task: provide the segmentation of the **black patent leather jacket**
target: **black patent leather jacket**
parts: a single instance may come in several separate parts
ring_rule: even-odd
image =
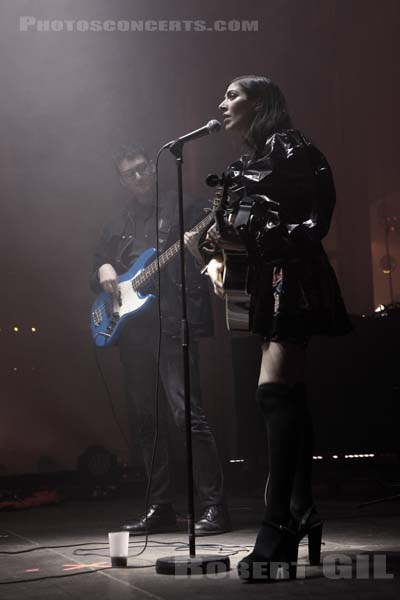
[[[302,255],[315,252],[328,232],[336,199],[334,183],[330,168],[323,154],[298,130],[290,129],[274,133],[267,141],[261,155],[251,160],[244,156],[229,167],[228,172],[232,178],[233,192],[231,202],[239,207],[241,202],[252,202],[251,215],[246,225],[241,227],[240,232],[245,239],[251,257],[257,261],[293,260]]]

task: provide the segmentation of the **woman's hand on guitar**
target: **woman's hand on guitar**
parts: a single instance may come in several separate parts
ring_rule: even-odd
[[[228,220],[223,229],[222,235],[220,232],[216,224],[209,228],[206,237],[206,241],[213,246],[215,250],[220,250],[243,251],[245,247],[242,239],[237,231],[231,223]]]
[[[213,224],[208,230],[206,236],[205,241],[213,245],[215,249],[218,249],[221,241],[221,236],[217,228],[216,224]]]
[[[223,283],[223,277],[224,263],[221,258],[213,258],[208,264],[207,273],[212,283],[214,292],[220,299],[224,298],[225,294]]]
[[[104,264],[99,268],[98,272],[99,282],[103,290],[108,293],[112,293],[114,297],[118,297],[118,276],[114,268],[111,264]]]

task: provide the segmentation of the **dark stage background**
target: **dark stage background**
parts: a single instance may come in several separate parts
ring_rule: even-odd
[[[334,224],[325,245],[338,275],[349,310],[356,315],[371,314],[376,302],[389,302],[386,278],[373,288],[373,263],[379,280],[379,259],[385,252],[378,206],[386,202],[399,214],[398,140],[399,136],[399,4],[397,0],[273,0],[238,2],[92,0],[2,0],[0,7],[0,143],[1,219],[0,223],[1,269],[1,363],[0,474],[73,469],[79,454],[89,445],[102,444],[125,461],[128,453],[112,415],[95,363],[88,327],[88,312],[92,299],[88,284],[93,248],[102,227],[124,195],[114,171],[110,155],[121,144],[133,139],[146,145],[152,155],[166,141],[218,117],[217,106],[231,77],[249,73],[266,74],[279,83],[287,96],[295,124],[320,146],[330,161],[336,178],[338,201]],[[204,402],[225,458],[239,456],[249,448],[241,425],[254,418],[253,401],[233,374],[249,342],[255,355],[254,342],[236,341],[233,360],[230,339],[225,330],[221,306],[215,303],[217,337],[202,343]],[[325,372],[330,394],[313,389],[319,422],[329,439],[329,447],[357,444],[363,437],[354,430],[342,437],[340,425],[328,427],[337,412],[331,409],[336,400],[343,411],[357,393],[342,393],[348,376],[357,391],[365,384],[362,367],[356,370],[358,379],[354,382],[352,359],[362,366],[364,352],[370,369],[380,368],[373,358],[389,351],[384,339],[354,335],[339,375],[333,359],[321,358],[325,340],[315,340],[312,369]],[[53,20],[62,19],[154,19],[257,20],[258,32],[118,32],[19,31],[22,16]],[[185,188],[204,205],[209,194],[203,182],[207,173],[222,170],[239,152],[223,133],[187,146]],[[100,355],[120,421],[124,424],[126,417],[117,353],[111,350]],[[169,155],[163,159],[163,182],[171,181],[174,165]],[[398,280],[394,278],[396,300],[400,291]],[[392,247],[400,251],[395,231]],[[396,338],[389,352],[399,352]],[[339,345],[330,356],[340,356]]]

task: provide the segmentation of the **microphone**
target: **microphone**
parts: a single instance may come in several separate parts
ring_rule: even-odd
[[[168,148],[172,151],[177,147],[196,139],[210,134],[218,132],[222,127],[221,123],[214,119],[209,121],[206,125],[198,129],[169,142],[163,146],[164,149]]]

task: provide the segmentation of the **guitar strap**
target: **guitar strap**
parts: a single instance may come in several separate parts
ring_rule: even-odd
[[[247,197],[240,201],[239,205],[239,209],[234,222],[234,226],[237,231],[240,232],[247,228],[251,217],[251,212],[254,205],[255,201]]]

